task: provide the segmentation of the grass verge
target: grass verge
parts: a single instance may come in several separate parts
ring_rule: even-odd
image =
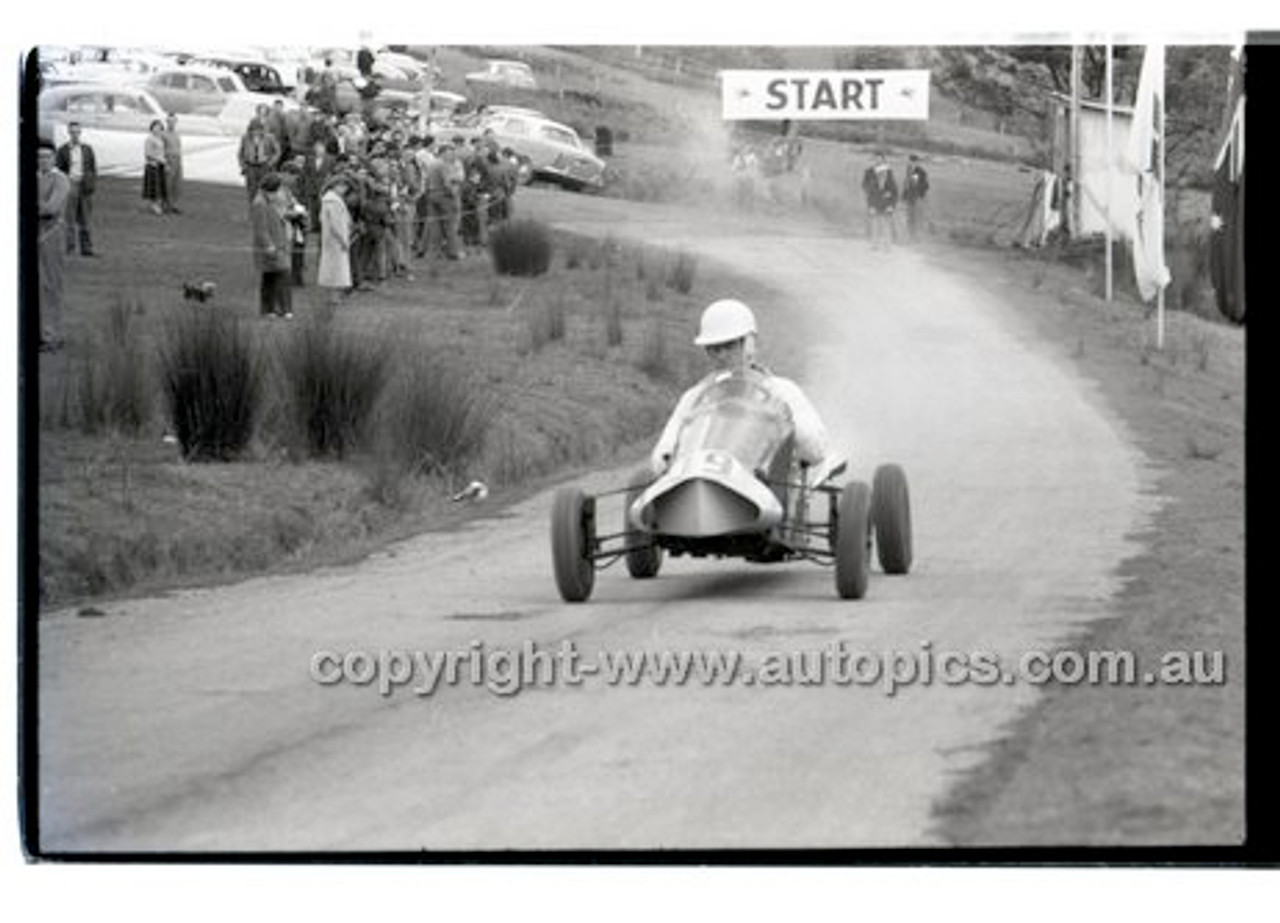
[[[575,266],[556,258],[539,277],[498,276],[486,252],[432,266],[342,302],[329,320],[323,296],[312,287],[295,290],[295,321],[259,318],[247,216],[240,191],[191,183],[182,215],[155,217],[143,212],[133,182],[106,179],[98,194],[97,231],[105,244],[98,259],[69,261],[68,350],[40,357],[39,517],[40,599],[45,606],[348,559],[389,540],[463,519],[469,507],[449,504],[448,497],[477,477],[491,486],[493,504],[568,466],[596,464],[653,435],[700,364],[692,345],[674,332],[693,330],[705,290],[741,285],[702,265],[688,293],[673,287],[651,302],[638,248],[553,233],[553,253],[577,252]],[[236,439],[212,438],[209,451],[185,451],[172,407],[192,407],[188,418],[236,423]],[[194,278],[217,281],[217,297],[199,306],[182,300],[182,282]],[[178,405],[161,400],[165,356],[182,386]],[[223,377],[191,374],[209,356]],[[225,378],[240,388],[210,388],[208,382]],[[309,276],[315,268],[314,242],[308,256]]]

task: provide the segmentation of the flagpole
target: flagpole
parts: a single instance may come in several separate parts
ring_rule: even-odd
[[[1167,82],[1164,69],[1165,48],[1162,43],[1159,47],[1161,58],[1161,67],[1160,71],[1161,83],[1157,95],[1159,110],[1159,130],[1157,140],[1157,180],[1159,184],[1161,209],[1165,212],[1165,162],[1166,146],[1165,97]],[[1165,285],[1159,285],[1157,296],[1157,349],[1162,351],[1164,347],[1165,331]],[[1160,224],[1162,234],[1159,243],[1161,266],[1164,259],[1164,215],[1162,214]]]
[[[1112,47],[1109,35],[1105,47],[1105,102],[1106,124],[1106,159],[1107,163],[1106,178],[1106,194],[1104,203],[1105,221],[1105,300],[1110,303],[1113,297],[1112,208],[1113,166],[1113,92]]]
[[[1067,190],[1069,194],[1067,202],[1069,208],[1064,215],[1064,219],[1068,224],[1068,239],[1074,239],[1081,234],[1081,214],[1079,193],[1082,188],[1080,172],[1080,108],[1081,46],[1073,44],[1071,50],[1071,67],[1070,71],[1071,89],[1069,165],[1070,178]]]

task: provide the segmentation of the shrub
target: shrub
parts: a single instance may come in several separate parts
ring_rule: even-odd
[[[232,460],[241,454],[249,444],[263,402],[262,367],[250,333],[233,315],[201,306],[184,306],[166,326],[160,361],[162,390],[170,419],[184,457],[193,460]]]
[[[84,357],[78,381],[81,416],[79,425],[87,433],[95,433],[105,427],[136,435],[150,419],[152,405],[152,388],[148,378],[147,356],[133,316],[142,312],[141,307],[117,297],[109,311],[107,328],[104,336],[94,339]]]
[[[490,250],[495,271],[502,275],[533,277],[546,273],[550,267],[553,253],[552,236],[547,226],[531,219],[518,219],[503,224],[490,235]]]
[[[393,462],[398,470],[413,474],[453,474],[474,459],[482,450],[497,409],[495,400],[459,365],[438,349],[409,354],[407,348],[398,358],[399,373],[389,391],[380,414],[378,451],[382,457]]]
[[[341,329],[331,320],[317,319],[295,327],[283,348],[282,362],[289,407],[296,430],[305,441],[309,454],[314,457],[343,457],[363,443],[376,403],[388,381],[392,339],[384,335],[369,335]]]

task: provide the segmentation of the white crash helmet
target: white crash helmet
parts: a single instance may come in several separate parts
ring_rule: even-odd
[[[705,309],[701,317],[699,332],[693,341],[696,346],[703,347],[726,343],[755,335],[757,331],[755,318],[751,309],[740,301],[732,299],[723,299],[714,302]]]

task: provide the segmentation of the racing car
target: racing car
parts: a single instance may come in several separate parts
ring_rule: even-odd
[[[770,391],[762,373],[749,369],[723,372],[703,391],[684,424],[668,466],[657,476],[647,466],[635,472],[625,487],[592,495],[573,485],[559,488],[553,498],[551,542],[556,585],[565,602],[583,602],[592,594],[596,571],[623,559],[632,578],[645,579],[657,576],[664,556],[735,557],[757,564],[801,559],[833,567],[838,596],[858,600],[867,592],[873,547],[883,572],[894,575],[909,573],[913,554],[908,482],[901,466],[889,463],[876,467],[871,484],[856,480],[840,481],[849,466],[843,459],[828,459],[811,466],[793,460],[794,429],[789,406]],[[602,533],[596,511],[602,498],[623,497],[621,531]]]

